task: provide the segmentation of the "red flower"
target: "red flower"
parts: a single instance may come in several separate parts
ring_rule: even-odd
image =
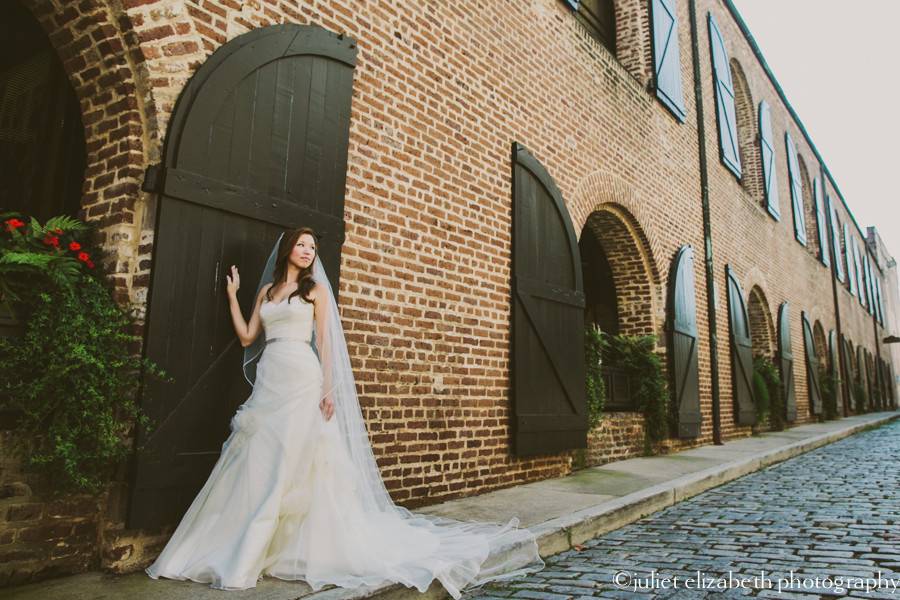
[[[91,260],[87,260],[86,263],[87,264],[88,268],[92,269],[96,266],[94,264]]]
[[[11,232],[17,229],[26,225],[24,222],[16,218],[12,218],[5,221],[6,229]]]
[[[81,245],[77,242],[74,241],[69,243],[69,249],[72,251],[77,251],[81,250]]]
[[[60,228],[56,228],[52,231],[54,231],[54,233],[61,234],[63,233],[63,230]]]
[[[59,248],[59,238],[56,236],[51,236],[49,233],[44,236],[43,243],[47,245],[53,246]]]
[[[90,261],[90,257],[88,253],[84,252],[80,252],[78,255],[78,260],[84,262]]]

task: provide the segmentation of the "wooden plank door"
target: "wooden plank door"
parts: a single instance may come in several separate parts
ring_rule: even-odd
[[[151,183],[160,192],[150,293],[146,355],[165,369],[174,381],[147,380],[141,403],[157,427],[139,433],[128,522],[128,527],[158,527],[178,520],[204,482],[219,455],[233,411],[250,394],[240,369],[242,348],[232,330],[224,288],[224,275],[231,264],[240,266],[243,284],[238,296],[245,315],[249,314],[261,270],[276,238],[286,227],[311,226],[321,235],[320,254],[336,292],[343,232],[343,206],[355,42],[317,27],[285,25],[254,30],[225,44],[201,67],[180,96],[167,136],[164,165]]]
[[[580,256],[575,232],[560,193],[546,169],[522,146],[514,143],[512,151],[513,178],[511,387],[513,407],[513,450],[516,455],[524,456],[555,453],[567,449],[586,447],[588,423],[585,380],[584,341],[584,297]]]
[[[700,436],[702,419],[700,407],[699,373],[698,362],[698,332],[696,314],[696,300],[694,282],[694,255],[691,246],[684,246],[677,252],[670,270],[668,324],[670,358],[669,362],[673,389],[674,409],[677,413],[678,435],[682,438],[693,438]]]

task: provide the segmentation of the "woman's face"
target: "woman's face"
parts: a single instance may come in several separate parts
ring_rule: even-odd
[[[316,252],[315,239],[309,234],[304,233],[298,239],[290,255],[289,259],[291,263],[300,268],[306,268],[310,266],[316,257]]]

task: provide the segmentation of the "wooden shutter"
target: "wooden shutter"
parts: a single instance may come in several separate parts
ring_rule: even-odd
[[[843,380],[846,397],[852,409],[855,410],[852,388],[854,379],[853,362],[853,356],[852,345],[849,339],[842,335],[843,343],[843,372],[844,370]]]
[[[861,305],[865,306],[865,290],[864,271],[858,241],[854,235],[851,239],[852,240],[854,264],[858,294],[858,298]]]
[[[874,314],[874,288],[872,280],[872,272],[871,263],[866,247],[865,242],[863,242],[862,258],[864,269],[864,276],[866,296],[866,306],[867,310],[870,314]]]
[[[250,391],[240,370],[242,348],[233,332],[224,291],[226,266],[238,264],[245,283],[238,296],[245,315],[249,315],[255,299],[255,286],[272,245],[281,230],[308,224],[320,233],[320,254],[336,294],[344,229],[343,203],[356,42],[318,27],[290,24],[256,29],[223,45],[197,70],[181,94],[169,124],[160,176],[144,183],[159,193],[148,315],[146,355],[165,369],[173,381],[147,380],[141,406],[159,426],[149,432],[139,431],[128,528],[153,528],[177,522],[207,478],[226,438],[235,408],[247,399]]]
[[[717,111],[717,123],[719,135],[720,158],[724,165],[740,179],[742,173],[739,151],[734,91],[730,68],[729,59],[725,46],[724,40],[713,14],[708,13],[708,23],[713,69],[713,74]]]
[[[576,236],[561,194],[546,169],[521,145],[513,143],[512,306],[511,366],[513,413],[513,450],[519,456],[549,454],[569,449],[586,447],[588,423],[586,403],[584,348],[584,297],[580,256]]]
[[[883,314],[883,301],[880,280],[876,277],[874,280],[875,293],[876,297],[876,303],[877,319],[879,323],[883,326],[884,325]]]
[[[865,408],[868,410],[871,406],[872,399],[868,384],[868,377],[866,369],[864,349],[862,345],[858,345],[856,349],[856,371],[858,380],[860,384],[866,392],[866,403]]]
[[[782,395],[785,405],[785,417],[789,423],[796,420],[797,411],[796,406],[796,397],[794,377],[794,364],[791,339],[789,309],[789,305],[786,301],[779,306],[778,319],[778,360],[781,378],[782,390]]]
[[[686,117],[686,111],[684,103],[682,87],[682,78],[678,31],[678,22],[676,14],[675,0],[651,0],[652,46],[654,61],[656,95],[660,100],[676,117],[680,122],[684,122]]]
[[[854,268],[855,260],[854,262],[851,240],[849,233],[849,228],[845,222],[843,225],[844,254],[847,271],[848,288],[851,295],[856,295],[856,274]]]
[[[838,220],[837,213],[830,196],[826,194],[826,204],[830,217],[830,224],[832,248],[832,258],[835,271],[835,275],[840,282],[844,282],[845,278],[841,251],[840,236],[840,230],[841,226]]]
[[[800,175],[799,164],[796,147],[794,142],[789,132],[785,132],[785,139],[789,172],[790,185],[792,204],[795,239],[803,245],[807,244],[805,218],[805,211],[802,192],[802,180]]]
[[[817,233],[819,246],[819,260],[826,266],[830,266],[830,254],[826,219],[825,204],[822,197],[822,191],[819,178],[816,176],[813,180],[813,196],[815,212]]]
[[[694,256],[691,246],[684,246],[677,253],[670,268],[668,324],[670,357],[669,363],[673,387],[673,397],[678,416],[678,433],[680,438],[690,438],[699,437],[701,430],[701,417],[699,387],[698,348],[698,332],[696,314],[696,301],[694,281]]]
[[[822,396],[819,377],[818,366],[818,360],[813,336],[813,332],[805,312],[802,315],[802,322],[805,352],[808,394],[811,413],[817,415],[822,414]]]
[[[775,162],[775,154],[771,122],[771,112],[768,103],[764,100],[759,103],[759,119],[760,145],[764,188],[767,210],[776,220],[780,220],[780,207]]]
[[[753,365],[752,344],[747,311],[743,293],[739,283],[734,273],[729,266],[726,266],[730,331],[731,359],[735,419],[738,425],[752,425],[756,423],[756,414],[752,383],[753,371]]]
[[[829,367],[833,377],[838,384],[836,385],[835,394],[840,395],[839,385],[840,379],[839,352],[837,341],[836,333],[834,330],[830,330],[828,339],[829,347]]]

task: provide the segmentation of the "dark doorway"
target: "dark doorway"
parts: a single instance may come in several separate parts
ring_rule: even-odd
[[[607,334],[614,335],[619,334],[619,320],[617,304],[616,289],[611,267],[602,246],[591,228],[586,226],[579,241],[586,302],[585,309],[585,323],[594,325]]]
[[[47,36],[31,13],[15,1],[4,5],[3,18],[0,22],[0,211],[16,211],[43,221],[49,217],[62,214],[76,215],[80,207],[86,160],[85,140],[79,103],[60,61]]]

